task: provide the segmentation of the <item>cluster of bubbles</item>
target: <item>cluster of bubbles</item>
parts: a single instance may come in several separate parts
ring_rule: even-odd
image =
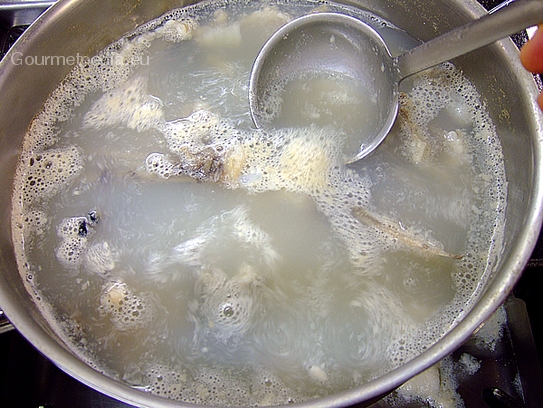
[[[205,327],[195,330],[205,336],[209,336],[210,331],[220,342],[233,344],[243,336],[251,327],[254,320],[252,316],[256,311],[258,303],[257,294],[259,280],[256,275],[248,276],[245,281],[243,277],[235,279],[228,279],[219,271],[203,271],[197,286],[197,292],[201,301],[196,312],[199,320]],[[249,270],[248,274],[255,274]],[[216,279],[222,275],[222,279]]]
[[[296,392],[289,390],[281,380],[267,370],[259,368],[255,369],[250,368],[244,369],[243,381],[239,379],[233,380],[230,374],[230,368],[221,368],[202,366],[198,372],[191,373],[172,370],[168,365],[154,365],[143,369],[143,388],[148,391],[160,396],[195,404],[203,404],[213,406],[224,405],[226,400],[230,406],[265,406],[284,405],[299,402],[300,399]],[[189,382],[198,383],[199,387],[186,387]]]
[[[286,189],[284,190],[311,195],[319,193],[330,188],[331,182],[331,173],[340,166],[341,136],[339,132],[329,129],[312,127],[282,129],[268,133],[257,133],[256,138],[249,138],[245,143],[248,152],[246,160],[247,166],[247,174],[257,174],[261,176],[257,183],[249,184],[245,187],[251,190],[260,191]]]
[[[26,203],[31,203],[46,198],[50,197],[55,194],[64,186],[68,184],[76,177],[77,177],[83,168],[83,161],[79,151],[76,147],[72,146],[67,148],[63,148],[53,149],[38,153],[31,153],[24,156],[21,160],[26,170],[16,182],[22,184],[21,189],[24,195],[23,198]]]
[[[282,129],[267,132],[259,130],[242,132],[209,111],[199,111],[185,118],[165,123],[164,135],[171,153],[177,156],[177,164],[175,156],[155,153],[148,156],[147,170],[168,179],[173,173],[188,175],[198,180],[211,181],[224,181],[232,187],[243,187],[253,192],[270,191],[283,189],[307,194],[316,193],[329,188],[331,171],[340,167],[340,157],[341,136],[337,131],[315,127]]]
[[[99,217],[97,212],[93,210],[88,212],[85,216],[64,218],[57,226],[57,235],[61,243],[56,250],[57,258],[61,264],[65,266],[72,265],[76,265],[86,247],[87,241],[95,232],[95,226],[99,221]]]
[[[145,326],[150,322],[154,315],[153,310],[153,306],[150,299],[146,294],[134,293],[125,283],[119,282],[115,282],[107,285],[102,293],[100,300],[101,309],[105,314],[109,315],[116,329],[122,331],[138,329]]]
[[[22,232],[23,236],[23,241],[28,244],[32,242],[35,236],[39,236],[43,234],[47,227],[48,223],[48,218],[46,212],[39,208],[33,208],[27,212],[18,220],[14,224],[14,228],[18,229]]]
[[[407,101],[409,117],[402,122],[401,145],[400,151],[406,159],[422,166],[437,162],[446,163],[452,168],[468,164],[477,170],[472,179],[472,189],[480,198],[470,206],[459,209],[463,214],[450,213],[456,222],[463,225],[466,213],[479,220],[470,226],[465,245],[466,251],[451,275],[455,291],[453,299],[432,319],[408,335],[404,335],[391,348],[391,359],[400,364],[425,351],[427,347],[440,339],[444,333],[463,318],[477,300],[483,287],[481,283],[494,271],[503,237],[491,228],[481,228],[482,225],[496,226],[505,224],[505,208],[507,189],[506,177],[498,137],[473,84],[451,64],[444,64],[414,77]],[[423,140],[424,154],[413,154],[414,136]],[[453,128],[440,128],[437,123],[452,123]],[[485,154],[472,154],[473,150]],[[467,148],[467,140],[472,147]]]
[[[60,239],[60,243],[55,250],[56,257],[60,264],[71,270],[77,269],[80,265],[83,259],[83,254],[87,246],[89,238],[94,234],[94,222],[85,217],[71,217],[61,221],[57,228],[57,235]]]
[[[412,89],[409,93],[409,119],[410,129],[405,129],[404,138],[413,137],[412,132],[414,126],[426,146],[422,164],[432,163],[437,161],[462,166],[469,164],[482,172],[473,176],[473,189],[478,194],[485,192],[483,199],[467,208],[458,209],[466,213],[474,213],[480,220],[477,225],[503,225],[505,221],[505,208],[507,189],[506,176],[502,165],[503,159],[498,138],[485,110],[476,89],[462,73],[451,64],[444,64],[414,77]],[[502,244],[501,238],[493,235],[492,229],[471,228],[466,245],[469,251],[460,262],[461,266],[458,270],[463,272],[454,275],[456,288],[461,298],[472,292],[477,280],[483,279],[493,268],[496,257],[490,259],[476,255],[481,252],[481,243],[492,243],[491,253]],[[442,122],[454,124],[454,128],[440,128],[435,125],[438,117]],[[470,140],[475,147],[475,151],[484,151],[486,154],[472,154],[473,149],[466,148],[466,140]],[[404,139],[403,151],[406,155],[409,145],[408,140]],[[468,134],[462,135],[462,129],[467,129]],[[454,316],[450,315],[445,317],[454,321]],[[487,271],[481,275],[481,271]]]
[[[466,137],[465,132],[470,131],[475,138],[478,129],[474,131],[474,118],[476,127],[477,119],[473,116],[478,116],[486,122],[477,111],[480,103],[474,88],[459,71],[451,64],[447,63],[428,70],[409,80],[413,82],[408,94],[401,94],[401,107],[400,114],[404,120],[400,122],[402,131],[400,137],[402,143],[400,151],[403,156],[416,164],[425,166],[434,163],[441,163],[459,166],[472,162],[471,151],[465,141]],[[452,90],[463,90],[457,93]]]
[[[147,78],[136,76],[117,88],[106,93],[95,102],[92,107],[85,115],[83,122],[83,126],[99,129],[116,125],[122,125],[140,132],[156,127],[163,121],[162,102],[157,98],[147,94]]]

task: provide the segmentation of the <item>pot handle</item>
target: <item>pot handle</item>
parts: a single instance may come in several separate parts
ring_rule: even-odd
[[[0,309],[0,334],[10,331],[14,329],[14,327],[8,319],[2,309]]]

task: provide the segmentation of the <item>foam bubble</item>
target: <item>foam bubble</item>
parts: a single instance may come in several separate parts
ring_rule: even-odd
[[[463,373],[467,375],[474,375],[481,367],[481,361],[478,360],[473,356],[467,353],[463,353],[460,357],[458,362],[458,366],[462,369]]]
[[[163,18],[143,25],[131,35],[122,38],[107,47],[91,58],[75,65],[66,78],[54,89],[44,105],[43,109],[32,123],[24,141],[25,150],[40,151],[54,144],[58,139],[58,124],[71,118],[76,107],[80,106],[88,95],[99,90],[111,91],[123,85],[137,67],[148,62],[143,58],[155,39],[163,39],[170,42],[178,42],[190,40],[197,25],[195,17],[185,12],[169,13]],[[142,96],[139,86],[140,78],[135,80],[136,84],[135,95],[139,97],[141,102],[134,112],[123,111],[122,100],[118,104],[114,103],[114,95],[110,95],[109,101],[103,100],[101,106],[96,106],[94,114],[95,125],[102,127],[116,120],[112,117],[107,118],[108,112],[97,112],[108,104],[117,110],[121,110],[123,117],[116,119],[134,129],[141,130],[154,126],[162,121],[161,101],[149,95]],[[140,119],[144,123],[137,123]],[[117,91],[117,97],[121,91]]]
[[[395,391],[395,396],[403,403],[412,403],[428,405],[432,407],[455,407],[460,408],[465,406],[456,390],[457,385],[454,381],[452,377],[447,377],[447,373],[443,372],[442,367],[448,363],[444,362],[441,366],[435,365],[426,370],[409,380]],[[389,397],[388,399],[395,407],[398,402]],[[450,381],[454,382],[451,385]]]
[[[407,93],[402,93],[400,100],[400,151],[404,157],[418,165],[427,165],[438,162],[458,166],[469,163],[472,159],[467,146],[466,133],[463,129],[470,129],[473,123],[475,106],[471,106],[470,100],[475,100],[477,93],[475,89],[466,79],[452,64],[443,64],[413,78],[413,88]],[[465,91],[464,100],[455,95],[451,90],[461,88]]]
[[[144,327],[150,322],[154,314],[153,305],[150,300],[149,296],[143,293],[134,293],[125,283],[119,282],[115,282],[106,285],[100,297],[100,303],[103,312],[108,315],[115,326],[117,330],[125,331],[137,329]]]
[[[201,181],[220,181],[228,185],[236,186],[244,165],[244,152],[239,145],[242,133],[220,119],[218,115],[203,110],[196,112],[185,118],[165,123],[163,133],[170,151],[178,156],[178,163],[165,163],[163,158],[155,155],[148,159],[147,169],[160,174],[164,174],[161,168],[174,169],[177,174],[184,174]],[[149,159],[155,161],[149,164]]]
[[[209,232],[204,235],[212,238],[208,241],[196,238],[188,242],[197,244],[196,253],[191,246],[189,254],[195,253],[202,256],[196,287],[199,303],[193,311],[196,320],[200,322],[199,326],[200,336],[207,337],[210,333],[223,343],[236,343],[255,324],[254,315],[261,305],[258,299],[263,282],[268,274],[274,270],[278,255],[271,245],[269,236],[251,221],[245,208],[237,207],[232,211],[221,216],[224,226],[214,232]],[[246,261],[237,260],[237,265],[226,270],[221,269],[221,266],[231,264],[232,260],[219,258],[210,254],[215,245],[226,245],[232,240],[236,241],[247,250],[242,254],[251,254]],[[182,252],[176,247],[177,255],[187,253],[185,241]],[[250,261],[257,263],[261,268],[253,266]],[[237,253],[236,258],[241,256]]]
[[[157,35],[163,38],[164,40],[175,43],[192,39],[193,33],[197,26],[197,22],[195,20],[188,18],[180,20],[173,19],[169,20],[165,20],[163,24],[156,28],[154,31]]]
[[[145,384],[144,389],[151,392],[156,395],[173,399],[178,399],[185,394],[186,383],[188,379],[187,375],[184,371],[180,371],[164,365],[154,365],[143,370],[143,377],[142,382]],[[128,373],[130,379],[133,377],[133,373]],[[139,374],[139,369],[136,370]]]
[[[315,127],[284,129],[268,132],[258,130],[243,132],[236,129],[217,115],[207,111],[198,111],[187,117],[166,123],[164,133],[170,152],[180,157],[177,164],[163,155],[154,153],[147,158],[147,170],[163,177],[171,177],[173,168],[175,174],[185,174],[199,180],[208,181],[220,181],[231,187],[237,187],[241,184],[246,188],[253,191],[264,191],[284,189],[291,191],[306,193],[326,189],[330,182],[329,177],[333,168],[340,165],[338,148],[341,144],[341,134],[333,129]]]
[[[168,179],[173,176],[178,176],[184,174],[183,167],[176,158],[169,157],[162,153],[152,153],[147,156],[145,161],[146,171],[151,174],[155,174],[164,179]]]
[[[12,227],[22,232],[23,240],[25,246],[30,247],[36,237],[38,237],[45,233],[48,227],[48,217],[46,212],[44,209],[34,208],[29,210],[24,214],[16,218],[17,220]]]
[[[206,298],[199,311],[206,318],[209,329],[215,333],[220,340],[224,342],[235,336],[238,337],[242,336],[250,327],[249,323],[253,312],[254,299],[250,292],[241,282],[231,281],[227,281],[214,285],[206,284],[202,289],[202,296]]]
[[[243,378],[234,380],[229,376],[231,368],[201,366],[199,371],[192,373],[184,371],[179,372],[166,365],[155,365],[146,369],[147,390],[159,395],[195,404],[220,405],[227,401],[230,406],[248,406],[252,405],[261,406],[285,405],[299,401],[297,394],[289,389],[281,380],[266,370],[245,368]],[[185,381],[192,381],[197,385],[189,388],[185,387]]]
[[[338,148],[341,144],[340,134],[330,129],[314,127],[298,128],[282,129],[271,132],[257,132],[243,142],[245,162],[244,174],[260,176],[252,178],[258,182],[247,184],[243,186],[254,192],[285,189],[289,191],[307,194],[312,194],[329,189],[331,173],[335,167],[339,165]]]
[[[59,262],[68,269],[73,270],[80,266],[83,260],[83,255],[87,247],[89,239],[95,232],[94,223],[87,217],[74,217],[63,219],[57,227],[57,235],[60,239],[60,243],[55,250],[56,257]]]
[[[20,170],[18,171],[16,183],[21,184],[21,190],[25,202],[29,203],[46,198],[49,198],[58,192],[77,177],[83,169],[83,162],[80,152],[75,146],[64,148],[52,149],[37,153],[25,153],[21,158]]]
[[[115,125],[124,125],[139,132],[154,128],[159,127],[163,120],[162,103],[159,99],[147,94],[147,78],[136,76],[119,87],[106,93],[96,101],[85,115],[83,122],[83,126],[98,129]]]
[[[503,335],[507,322],[507,313],[505,308],[502,304],[496,311],[477,331],[474,335],[476,345],[482,349],[495,352],[497,343],[499,342]]]

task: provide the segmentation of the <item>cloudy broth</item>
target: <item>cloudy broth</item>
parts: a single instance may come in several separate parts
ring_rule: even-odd
[[[343,165],[344,132],[357,126],[336,121],[284,128],[268,132],[255,130],[248,111],[247,90],[250,67],[261,45],[277,28],[294,17],[314,11],[335,10],[351,14],[377,27],[395,54],[415,43],[396,27],[363,12],[324,2],[208,2],[179,9],[142,27],[100,53],[101,62],[77,67],[55,91],[26,135],[13,196],[13,234],[22,278],[53,326],[74,351],[99,370],[130,385],[171,399],[213,405],[270,405],[301,401],[355,387],[396,367],[434,343],[466,313],[495,262],[502,243],[506,186],[500,143],[474,87],[453,65],[445,64],[403,83],[400,115],[390,135],[374,154],[351,166]],[[334,86],[328,102],[341,112],[350,89]]]

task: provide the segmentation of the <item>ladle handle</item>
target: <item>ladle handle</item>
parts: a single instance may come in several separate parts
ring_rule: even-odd
[[[465,54],[469,52],[516,33],[526,28],[543,22],[543,0],[520,0],[491,14],[484,16],[465,25],[457,28],[418,46],[396,58],[400,80],[426,69]]]

